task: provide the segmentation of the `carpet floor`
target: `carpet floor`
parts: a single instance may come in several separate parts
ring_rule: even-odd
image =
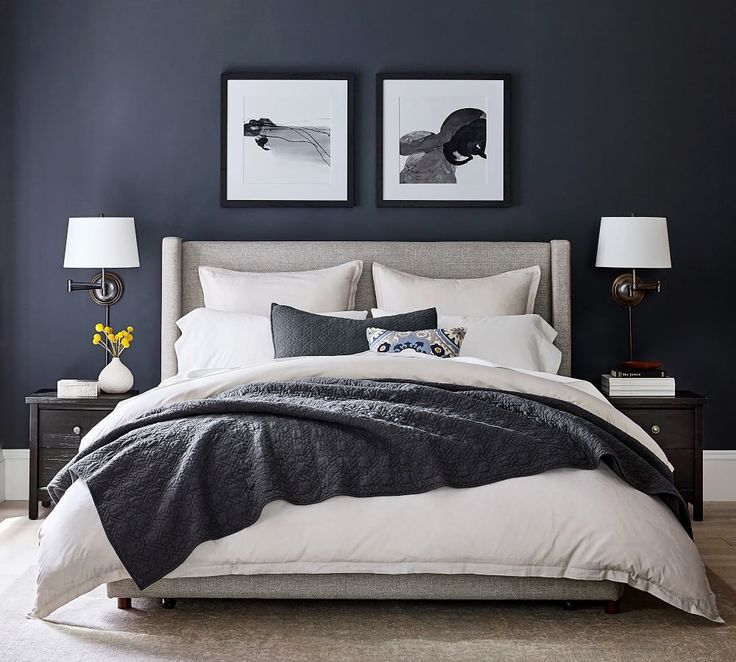
[[[132,611],[118,610],[102,587],[56,611],[47,622],[23,618],[33,599],[35,567],[30,567],[0,593],[0,659],[14,662],[60,660],[205,660],[311,661],[328,660],[441,660],[566,661],[570,660],[683,661],[736,661],[736,592],[716,574],[709,573],[726,625],[718,625],[678,611],[645,594],[628,588],[622,600],[622,614],[607,616],[599,605],[583,606],[573,611],[564,611],[558,603],[483,602],[179,600],[176,610],[165,610],[156,601],[134,600]]]

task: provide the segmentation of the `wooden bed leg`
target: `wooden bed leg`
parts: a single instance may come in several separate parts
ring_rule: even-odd
[[[168,609],[174,609],[176,606],[176,599],[174,598],[162,598],[162,604],[163,608]]]
[[[131,603],[131,598],[117,598],[117,608],[120,609],[131,609],[132,604]]]
[[[620,614],[620,600],[610,600],[606,602],[605,610],[606,614]]]

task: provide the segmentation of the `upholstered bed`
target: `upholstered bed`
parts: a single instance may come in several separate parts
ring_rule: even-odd
[[[556,343],[562,352],[561,374],[570,375],[571,363],[570,247],[569,241],[526,242],[232,242],[186,241],[172,236],[163,240],[162,268],[161,378],[166,379],[177,373],[174,343],[180,334],[175,322],[186,313],[204,304],[197,271],[200,264],[246,271],[295,271],[317,269],[355,259],[364,260],[365,267],[356,294],[356,309],[370,309],[376,305],[370,266],[373,260],[423,276],[442,278],[468,278],[485,276],[539,264],[542,272],[535,308],[558,332]],[[142,591],[129,579],[107,584],[108,597],[123,598],[140,597],[177,598],[202,597],[324,599],[431,599],[605,601],[612,610],[623,592],[624,585],[616,582],[576,580],[560,578],[424,574],[380,574],[240,575],[160,580]]]
[[[335,380],[341,388],[353,380],[403,383],[405,388],[480,389],[494,397],[520,398],[525,410],[542,402],[569,410],[633,444],[671,481],[666,456],[650,436],[608,404],[591,384],[571,378],[570,249],[568,241],[541,243],[445,242],[193,242],[170,237],[163,240],[162,281],[161,386],[129,400],[84,437],[82,452],[122,430],[145,425],[145,415],[178,406],[221,406],[209,398],[232,398],[232,388],[251,395],[260,389]],[[94,480],[67,483],[64,495],[42,528],[37,599],[31,615],[42,618],[75,597],[103,583],[121,608],[129,608],[133,597],[155,597],[170,607],[176,598],[423,599],[603,601],[614,612],[626,584],[645,590],[685,611],[720,620],[701,561],[683,523],[662,500],[634,487],[609,466],[557,464],[555,470],[532,470],[493,484],[469,483],[467,489],[440,488],[355,499],[342,490],[336,498],[269,502],[254,525],[221,537],[205,537],[184,562],[152,582],[133,582],[134,574],[117,547],[113,551],[109,516],[104,531],[91,492]],[[199,266],[263,273],[322,269],[352,260],[363,260],[363,270],[355,292],[355,309],[368,310],[377,306],[370,266],[374,262],[420,276],[439,278],[477,278],[537,266],[541,272],[533,311],[554,327],[561,359],[558,375],[520,369],[470,357],[449,359],[401,355],[381,356],[371,352],[350,356],[296,356],[237,369],[182,374],[177,363],[178,320],[204,305]],[[115,512],[132,508],[125,498],[112,505]],[[155,450],[157,437],[149,435],[149,447]]]

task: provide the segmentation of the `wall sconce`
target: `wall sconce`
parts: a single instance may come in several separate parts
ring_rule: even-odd
[[[633,360],[633,348],[632,308],[642,302],[647,292],[661,292],[661,281],[651,282],[644,282],[637,277],[636,269],[647,268],[656,269],[671,268],[671,261],[666,218],[658,217],[632,217],[601,217],[596,263],[596,267],[619,268],[631,269],[631,272],[621,274],[612,282],[611,293],[615,302],[628,309],[629,331],[629,361],[623,363],[628,367],[639,368],[650,363]]]
[[[95,303],[105,307],[105,327],[110,325],[110,307],[122,298],[124,290],[122,279],[117,273],[107,270],[111,268],[131,268],[140,267],[134,218],[130,217],[105,217],[101,214],[97,217],[69,217],[63,268],[92,268],[100,270],[87,282],[67,280],[67,292],[87,290]]]

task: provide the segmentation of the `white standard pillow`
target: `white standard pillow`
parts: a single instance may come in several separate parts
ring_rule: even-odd
[[[558,334],[551,325],[537,314],[511,316],[480,316],[438,315],[438,326],[445,328],[462,326],[467,330],[460,352],[461,357],[475,357],[507,367],[556,374],[560,366],[562,353],[553,343]],[[373,317],[385,316],[393,313],[380,309],[372,309]]]
[[[458,279],[446,279],[422,277],[399,271],[373,262],[373,277],[378,309],[402,312],[425,308],[436,307],[438,314],[465,315],[520,315],[532,313],[541,276],[540,266],[535,266],[480,278]]]
[[[227,312],[198,307],[176,321],[182,335],[175,343],[179,374],[185,374],[194,370],[238,368],[251,366],[274,359],[274,351],[271,330],[270,317],[247,313]],[[329,316],[363,320],[367,318],[367,311],[341,311],[322,314]]]
[[[200,266],[198,270],[206,308],[230,312],[240,312],[269,316],[272,301],[315,313],[354,309],[357,285],[362,273],[363,261],[356,260],[333,267],[313,271],[293,272],[242,272],[216,267]]]

